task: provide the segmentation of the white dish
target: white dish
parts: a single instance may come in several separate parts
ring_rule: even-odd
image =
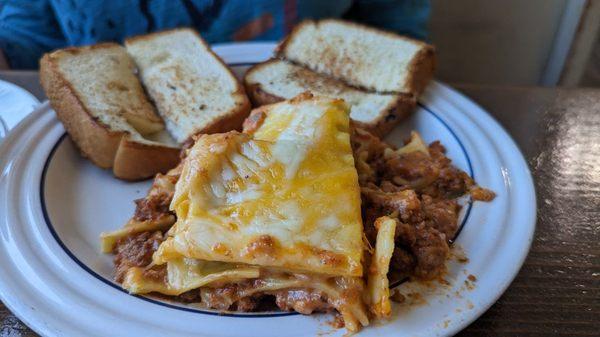
[[[8,132],[40,104],[39,100],[26,90],[14,84],[0,80],[0,102],[3,102],[0,105],[0,140],[5,137]]]
[[[46,336],[253,336],[313,336],[319,333],[345,334],[345,329],[335,330],[327,324],[332,318],[327,315],[305,316],[289,313],[220,314],[192,307],[128,294],[112,281],[112,256],[100,254],[99,233],[120,227],[131,215],[134,208],[133,199],[143,197],[151,182],[127,183],[114,178],[109,171],[99,169],[80,156],[46,102],[12,131],[0,148],[0,298],[19,317],[36,332]],[[426,91],[415,114],[386,139],[398,145],[411,129],[417,129],[428,142],[438,139],[445,145],[454,164],[473,176],[480,185],[494,190],[498,195],[492,203],[477,203],[464,207],[461,216],[463,226],[457,241],[469,258],[466,264],[450,263],[447,279],[451,284],[423,290],[424,305],[394,304],[393,318],[388,322],[367,327],[360,332],[361,336],[424,336],[451,335],[464,328],[492,305],[515,277],[527,254],[534,232],[536,208],[534,187],[526,162],[511,138],[485,111],[457,92],[440,83],[433,83]],[[218,46],[214,50],[241,73],[248,64],[262,61],[270,56],[274,45],[250,43]],[[470,273],[478,278],[473,287],[465,287],[465,280]],[[399,286],[406,291],[415,285],[405,283]]]

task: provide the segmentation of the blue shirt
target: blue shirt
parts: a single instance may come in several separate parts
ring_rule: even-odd
[[[68,46],[88,45],[104,41],[122,42],[127,37],[154,31],[184,26],[196,28],[209,43],[248,40],[278,40],[287,34],[297,22],[307,18],[340,17],[380,27],[421,39],[426,38],[426,27],[430,8],[428,0],[345,0],[338,1],[316,0],[148,0],[83,1],[71,0],[0,0],[0,48],[4,53],[11,67],[15,69],[35,69],[42,54],[51,50]]]

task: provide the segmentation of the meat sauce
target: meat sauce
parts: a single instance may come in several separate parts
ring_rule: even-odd
[[[361,189],[363,221],[366,235],[371,245],[374,245],[376,234],[374,223],[377,218],[385,215],[393,217],[398,220],[395,236],[395,247],[390,268],[395,274],[425,280],[437,279],[445,270],[445,264],[450,252],[449,244],[454,237],[458,228],[458,217],[460,209],[457,198],[470,193],[472,200],[490,201],[495,197],[494,193],[475,185],[474,181],[464,172],[453,166],[445,154],[446,150],[438,141],[431,143],[426,150],[399,154],[394,147],[359,129],[354,129],[352,143]]]
[[[365,235],[372,247],[377,234],[373,224],[377,218],[386,215],[398,219],[395,235],[395,247],[389,271],[395,275],[425,280],[437,279],[445,270],[445,264],[450,252],[449,244],[456,234],[460,206],[455,199],[468,193],[473,200],[491,201],[495,193],[477,186],[466,173],[451,165],[451,161],[445,155],[445,148],[437,141],[428,146],[427,152],[396,153],[394,147],[361,130],[355,129],[352,136],[352,145],[361,188],[362,208]],[[248,292],[262,280],[256,279],[214,288],[206,287],[189,291],[174,298],[179,301],[200,303],[209,308],[220,310],[252,311],[277,308],[286,311],[292,310],[305,314],[330,311],[335,307],[323,293],[309,288],[288,289],[265,292]],[[157,280],[166,278],[166,268],[162,266],[151,266],[152,256],[166,236],[161,230],[134,234],[119,240],[114,251],[115,257],[116,281],[121,283],[127,270],[132,267],[146,268],[143,275]],[[146,198],[137,200],[134,219],[139,221],[152,220],[171,213],[169,207],[177,174],[171,182],[164,179],[172,177],[159,175],[150,194]],[[160,189],[162,180],[167,181],[165,192]]]

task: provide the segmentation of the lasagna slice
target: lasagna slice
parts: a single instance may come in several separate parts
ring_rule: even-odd
[[[198,293],[196,300],[216,309],[245,309],[248,302],[263,296],[274,296],[279,308],[304,312],[338,310],[348,330],[355,331],[369,322],[363,299],[365,284],[363,277],[363,235],[360,188],[350,143],[348,107],[343,101],[304,96],[289,102],[273,105],[260,121],[256,120],[252,132],[202,135],[188,152],[175,186],[170,207],[177,221],[161,239],[150,260],[125,268],[120,279],[124,288],[133,293],[158,293],[171,296],[189,296],[190,292]],[[107,250],[119,239],[124,239],[121,232],[104,234]]]
[[[138,200],[135,216],[121,230],[102,234],[103,251],[115,253],[116,280],[133,294],[152,294],[223,311],[293,310],[305,314],[335,310],[348,330],[355,331],[375,319],[391,317],[389,284],[406,276],[419,280],[432,280],[443,275],[451,241],[458,227],[459,196],[470,194],[473,200],[492,200],[493,192],[478,187],[466,173],[453,166],[439,141],[427,146],[415,131],[402,147],[397,148],[358,128],[350,129],[347,107],[342,101],[315,97],[306,93],[289,101],[261,107],[253,111],[244,124],[244,132],[201,136],[178,167],[164,175],[158,174],[146,198]]]
[[[341,101],[310,100],[293,106],[296,112],[287,125],[272,127],[280,134],[272,141],[253,139],[245,134],[230,133],[202,136],[190,151],[177,185],[171,207],[176,212],[177,221],[155,255],[154,262],[161,265],[174,257],[182,257],[283,268],[299,271],[309,271],[333,275],[362,276],[362,225],[360,203],[360,190],[349,139],[347,109]],[[303,116],[313,114],[310,109],[316,110],[319,118],[314,120],[319,124],[305,124]],[[267,118],[265,125],[274,126],[270,124]],[[289,108],[289,103],[281,106]]]

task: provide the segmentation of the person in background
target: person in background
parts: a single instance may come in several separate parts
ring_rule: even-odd
[[[427,38],[427,24],[430,8],[429,0],[346,0],[334,1],[312,0],[116,0],[100,1],[54,0],[0,0],[0,68],[25,69],[37,69],[39,60],[43,53],[68,46],[88,45],[105,41],[122,42],[126,37],[178,27],[194,27],[209,43],[254,40],[278,40],[288,34],[296,23],[308,18],[337,17],[359,22],[393,31],[419,39]]]

